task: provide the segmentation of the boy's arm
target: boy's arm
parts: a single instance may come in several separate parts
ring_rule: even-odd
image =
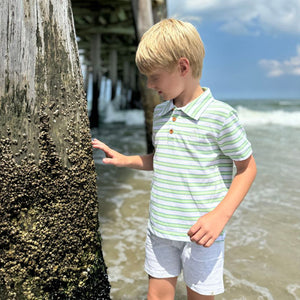
[[[235,161],[235,163],[237,170],[236,174],[228,191],[225,197],[215,209],[198,219],[198,220],[191,228],[188,233],[192,242],[208,247],[212,245],[216,239],[218,237],[233,214],[246,195],[256,175],[256,165],[252,154],[249,158],[243,161]]]
[[[104,152],[106,156],[107,157],[102,160],[106,164],[111,164],[118,167],[125,167],[142,170],[149,170],[149,171],[153,170],[153,154],[141,155],[127,156],[120,153],[112,149],[105,144],[100,141],[96,139],[92,139],[92,146],[95,148],[102,150]]]

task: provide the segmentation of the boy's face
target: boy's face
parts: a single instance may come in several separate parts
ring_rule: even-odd
[[[147,78],[147,87],[156,91],[157,91],[163,100],[169,100],[177,98],[182,92],[184,87],[184,83],[183,78],[178,67],[174,68],[174,70],[170,71],[159,68],[152,72],[148,74],[146,74]]]

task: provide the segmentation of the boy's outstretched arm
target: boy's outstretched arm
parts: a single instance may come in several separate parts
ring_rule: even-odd
[[[251,185],[255,178],[256,174],[256,164],[252,154],[249,158],[243,161],[235,161],[237,172],[225,197],[215,209],[198,219],[198,220],[188,231],[191,241],[209,248],[218,237],[233,214],[246,195],[251,186]]]
[[[118,167],[125,167],[142,170],[149,170],[149,171],[153,170],[153,154],[128,156],[122,154],[112,149],[102,142],[96,139],[92,139],[92,144],[93,148],[99,149],[103,151],[107,157],[102,160],[106,164],[111,164]]]

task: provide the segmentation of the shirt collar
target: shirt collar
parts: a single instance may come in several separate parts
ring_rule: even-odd
[[[184,113],[193,119],[198,120],[203,113],[211,102],[212,102],[213,98],[209,88],[203,88],[203,92],[200,96],[189,103],[186,106],[178,108],[175,106],[172,100],[170,100],[160,112],[160,116],[162,116],[175,109],[183,111]]]

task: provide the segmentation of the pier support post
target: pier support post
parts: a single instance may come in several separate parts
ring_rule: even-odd
[[[147,152],[149,153],[153,152],[154,148],[152,142],[152,133],[153,113],[155,106],[161,102],[158,94],[151,90],[147,88],[146,78],[144,76],[140,76],[139,78],[141,95],[142,103],[145,115],[146,138],[147,146]],[[132,2],[133,13],[135,20],[135,24],[138,40],[140,40],[142,36],[154,23],[153,19],[152,4],[152,0],[131,0]]]
[[[91,41],[91,51],[92,73],[93,82],[92,89],[92,106],[90,118],[90,127],[92,128],[97,127],[98,129],[99,125],[99,101],[101,81],[102,74],[101,69],[101,35],[98,33],[93,36],[93,37]]]
[[[112,49],[110,52],[109,59],[109,77],[111,80],[111,99],[114,100],[116,96],[116,92],[118,72],[118,56],[117,51],[116,49]]]
[[[70,1],[66,0],[2,0],[0,10],[0,34],[2,38],[0,46],[0,220],[0,299],[109,299],[110,288],[101,249],[101,241],[99,232],[98,205],[95,168],[92,154],[91,139],[87,111],[87,104],[84,91]]]

